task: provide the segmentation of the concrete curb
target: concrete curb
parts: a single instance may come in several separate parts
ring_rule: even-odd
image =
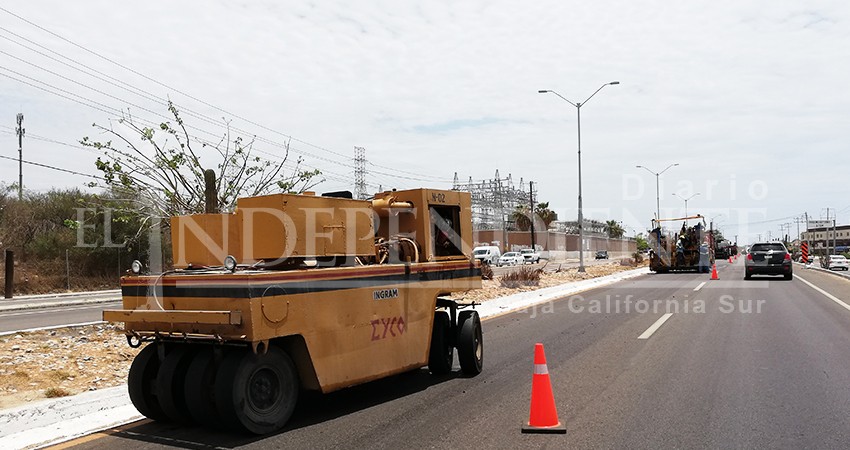
[[[801,266],[803,270],[814,270],[826,273],[846,279],[850,279],[850,271],[846,272],[841,272],[833,270],[825,269],[820,267],[816,267],[813,265],[809,267],[806,267],[807,265],[798,262],[794,262],[795,265]]]
[[[581,292],[608,285],[644,274],[650,273],[647,267],[626,271],[602,277],[594,278],[516,294],[487,301],[475,308],[483,319],[525,309],[536,305]]]
[[[68,300],[62,301],[55,301],[35,303],[30,303],[15,305],[0,306],[0,313],[7,312],[25,310],[41,309],[66,306],[76,306],[93,304],[117,302],[123,300],[119,291],[115,297],[91,299]]]
[[[70,397],[44,401],[34,405],[29,405],[0,411],[0,448],[11,449],[28,449],[39,448],[68,440],[111,427],[137,420],[143,418],[131,404],[126,385],[88,392]]]
[[[13,297],[13,300],[42,299],[60,298],[72,296],[93,295],[108,295],[112,294],[121,296],[121,289],[110,289],[112,290],[90,291],[69,292],[49,294],[37,294],[17,296]]]
[[[53,445],[95,432],[132,422],[143,418],[131,403],[126,385],[114,387],[0,411],[0,448],[21,449],[33,449]],[[589,279],[516,294],[487,301],[475,307],[482,318],[491,318],[512,312],[523,310],[536,305],[581,292],[615,283],[649,273],[648,268],[645,267],[601,277]]]

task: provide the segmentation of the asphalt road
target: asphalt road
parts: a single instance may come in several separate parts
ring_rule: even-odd
[[[709,281],[705,274],[646,275],[524,312],[508,314],[485,321],[485,369],[477,378],[465,378],[457,374],[436,379],[421,370],[330,394],[304,396],[286,431],[262,438],[230,435],[197,428],[142,421],[73,442],[73,449],[152,448],[636,448],[846,448],[850,442],[850,421],[846,420],[850,397],[850,308],[838,302],[850,300],[850,281],[796,266],[794,281],[771,278],[743,281],[743,260],[733,264],[718,262],[720,281]],[[560,419],[569,429],[566,435],[521,435],[522,422],[528,418],[531,388],[533,343],[545,344],[548,367]],[[673,314],[651,334],[648,330],[669,312]],[[802,281],[813,283],[826,295]]]
[[[37,328],[94,322],[102,320],[102,310],[107,309],[121,309],[121,300],[112,302],[81,305],[58,306],[47,308],[37,308],[21,310],[0,312],[0,333]]]

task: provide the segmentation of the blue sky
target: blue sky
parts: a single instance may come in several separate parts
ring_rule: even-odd
[[[687,210],[711,216],[741,241],[779,234],[779,225],[805,212],[820,218],[827,207],[837,209],[839,223],[850,223],[847,175],[850,171],[850,91],[843,84],[850,69],[850,5],[835,1],[692,1],[684,2],[578,1],[344,2],[169,2],[154,0],[131,6],[92,0],[65,2],[33,0],[0,5],[33,24],[0,11],[0,146],[0,155],[16,157],[15,114],[25,113],[25,159],[92,174],[95,153],[43,139],[73,144],[84,136],[97,137],[90,124],[108,124],[121,108],[144,120],[162,121],[146,109],[164,114],[164,98],[215,121],[196,124],[211,136],[223,133],[225,120],[246,133],[279,144],[291,136],[293,153],[324,172],[327,180],[318,191],[351,188],[354,145],[366,147],[372,188],[449,187],[455,171],[461,180],[491,178],[495,171],[538,183],[541,200],[549,201],[562,218],[576,217],[576,109],[553,95],[538,95],[538,89],[552,89],[576,103],[608,81],[622,82],[604,89],[582,108],[582,172],[586,217],[623,220],[629,232],[646,228],[655,210],[655,179],[636,164],[657,170],[679,162],[662,176],[662,216],[683,214],[684,202],[672,195],[691,196]],[[34,190],[83,185],[85,177],[25,166],[25,186]],[[8,184],[17,180],[17,163],[0,159],[0,178]],[[75,102],[21,82],[80,95]],[[258,146],[268,158],[280,157],[280,145]],[[123,83],[126,90],[103,81],[103,77]],[[72,68],[99,72],[101,80]],[[103,111],[79,103],[97,102]]]

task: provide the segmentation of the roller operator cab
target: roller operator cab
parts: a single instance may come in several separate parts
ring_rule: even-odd
[[[325,196],[279,194],[239,199],[234,212],[173,217],[171,223],[174,270],[146,275],[138,261],[121,281],[123,309],[103,312],[104,321],[123,322],[129,345],[144,346],[131,365],[128,381],[130,399],[140,412],[151,419],[179,423],[193,422],[215,428],[225,424],[234,429],[259,434],[274,432],[287,424],[301,390],[328,392],[426,366],[436,375],[451,372],[455,348],[464,374],[477,375],[483,368],[483,337],[480,319],[472,306],[447,299],[444,295],[482,287],[480,265],[473,257],[470,193],[428,189],[382,192],[370,200]]]

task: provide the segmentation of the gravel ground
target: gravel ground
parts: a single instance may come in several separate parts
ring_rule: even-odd
[[[0,338],[0,410],[48,398],[73,395],[88,391],[125,384],[130,365],[138,350],[129,347],[119,325],[110,324],[14,334]],[[484,280],[482,289],[455,294],[454,298],[461,298],[465,301],[483,302],[494,298],[585,279],[599,277],[635,268],[616,261],[609,264],[587,266],[584,274],[578,273],[576,268],[542,273],[538,285],[507,288],[501,285],[499,275],[493,280]]]

